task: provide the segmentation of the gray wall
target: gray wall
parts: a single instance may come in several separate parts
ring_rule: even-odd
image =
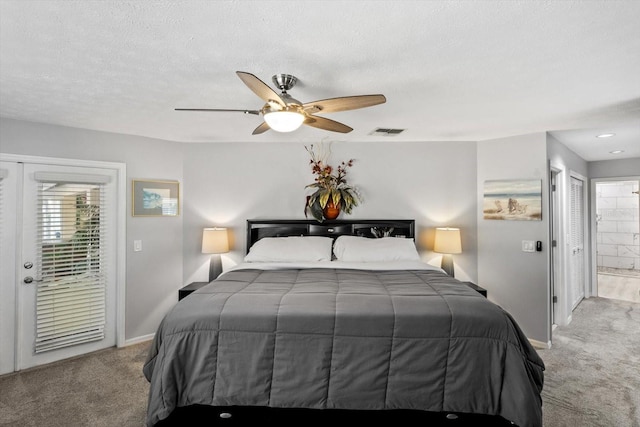
[[[4,153],[117,162],[127,164],[127,202],[126,339],[132,341],[153,333],[163,316],[176,301],[178,289],[187,283],[206,279],[209,256],[200,253],[201,228],[212,225],[229,226],[232,232],[231,252],[222,256],[225,269],[241,261],[245,252],[245,228],[247,218],[304,218],[305,185],[313,180],[304,146],[296,143],[186,144],[147,138],[5,119],[0,120],[0,151]],[[432,252],[433,228],[439,226],[459,226],[462,230],[463,253],[454,257],[457,278],[477,282],[476,219],[476,142],[434,142],[430,143],[334,143],[332,157],[334,161],[356,158],[355,166],[349,171],[349,180],[359,187],[365,199],[362,205],[355,208],[351,218],[412,218],[416,220],[419,247],[425,261],[439,266],[440,255]],[[181,215],[174,218],[135,218],[130,215],[131,179],[164,179],[181,181]],[[143,252],[133,252],[133,240],[143,240]]]
[[[547,145],[548,157],[552,164],[560,165],[564,167],[568,170],[574,171],[585,177],[589,176],[589,170],[588,163],[578,155],[560,142],[550,134],[547,133]]]
[[[463,253],[454,256],[456,276],[463,280],[477,281],[476,246],[476,146],[475,142],[383,143],[338,143],[332,144],[332,165],[354,157],[355,162],[348,175],[349,182],[357,186],[366,200],[347,218],[358,219],[415,219],[419,244],[424,260],[439,266],[440,255],[432,253],[433,229],[438,226],[455,226],[461,228]],[[304,219],[305,186],[313,181],[307,153],[301,143],[219,143],[215,144],[185,144],[184,195],[184,283],[207,279],[209,256],[200,253],[202,228],[209,226],[226,226],[232,230],[231,253],[221,255],[225,269],[242,261],[245,254],[246,219]]]
[[[0,119],[0,152],[4,153],[125,163],[127,168],[127,201],[131,201],[131,179],[161,179],[182,181],[183,162],[182,153],[183,144],[154,139],[5,119]],[[182,285],[182,235],[183,217],[150,218],[132,217],[128,202],[126,232],[127,236],[126,297],[126,313],[125,338],[129,340],[148,335],[154,332],[165,313],[177,301],[177,291]],[[133,252],[133,242],[136,238],[143,241],[143,252]]]
[[[127,199],[130,203],[130,179],[168,179],[181,181],[182,213],[178,218],[132,218],[128,207],[127,229],[126,340],[132,340],[152,334],[165,313],[176,301],[177,289],[190,282],[206,280],[209,256],[199,253],[202,228],[213,225],[230,227],[232,232],[231,252],[222,256],[225,269],[242,261],[245,251],[246,219],[273,218],[304,218],[305,185],[313,180],[303,145],[295,143],[245,143],[185,144],[146,138],[3,119],[0,123],[0,151],[7,153],[119,162],[127,164]],[[412,218],[416,220],[419,247],[426,262],[439,265],[440,255],[432,252],[434,227],[456,226],[461,228],[463,253],[454,256],[457,279],[473,281],[488,289],[490,298],[512,313],[529,338],[547,342],[547,213],[543,211],[543,222],[483,221],[477,205],[482,202],[482,185],[485,179],[520,178],[543,178],[544,200],[547,196],[545,134],[536,134],[483,142],[369,143],[333,143],[333,162],[355,158],[355,165],[349,172],[350,181],[360,188],[365,200],[349,218]],[[530,254],[520,252],[522,239],[544,241],[545,252]],[[143,252],[132,252],[132,241],[143,240]]]
[[[477,213],[478,229],[478,269],[479,285],[487,289],[489,299],[498,304],[512,315],[529,338],[544,343],[550,343],[549,281],[549,262],[548,258],[549,224],[546,133],[539,133],[478,142],[477,151],[477,190],[478,206],[482,206],[484,182],[488,180],[515,179],[540,179],[542,183],[542,221],[532,221],[484,220],[481,209]],[[522,240],[542,241],[544,251],[530,253],[522,252]]]
[[[588,162],[588,176],[593,179],[596,178],[625,177],[640,176],[640,158],[632,158],[628,159],[622,159]]]

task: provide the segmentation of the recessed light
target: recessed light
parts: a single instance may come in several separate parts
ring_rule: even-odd
[[[615,133],[603,133],[605,134],[600,134],[595,137],[599,138],[607,138],[615,136]]]
[[[609,152],[611,154],[619,154],[624,152],[624,150],[614,150]]]

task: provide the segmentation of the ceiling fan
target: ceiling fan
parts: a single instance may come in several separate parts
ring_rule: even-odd
[[[351,127],[330,119],[315,115],[320,114],[351,110],[378,105],[386,102],[385,96],[380,94],[340,97],[321,100],[307,103],[303,103],[292,97],[287,92],[297,83],[297,77],[287,74],[278,74],[271,77],[274,83],[281,91],[280,95],[254,75],[247,72],[237,71],[236,73],[249,88],[265,102],[264,106],[259,110],[219,109],[189,108],[175,108],[176,111],[242,112],[246,114],[263,115],[264,121],[251,133],[254,135],[263,133],[270,129],[280,132],[290,132],[296,130],[303,124],[320,129],[336,132],[347,133],[353,131]]]

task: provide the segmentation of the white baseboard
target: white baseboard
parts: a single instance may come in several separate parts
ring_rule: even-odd
[[[537,349],[550,349],[551,347],[551,341],[550,341],[546,343],[532,339],[529,338],[530,343]]]
[[[151,334],[134,338],[125,340],[123,347],[129,346],[133,345],[152,340],[154,338],[155,334],[156,333]]]

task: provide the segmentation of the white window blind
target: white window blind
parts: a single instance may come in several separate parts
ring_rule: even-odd
[[[35,352],[39,353],[60,348],[103,339],[105,335],[106,311],[106,232],[106,204],[104,187],[105,181],[85,175],[76,176],[49,174],[35,177],[38,181],[38,232],[37,253],[38,277],[36,296],[36,329]]]
[[[582,181],[571,176],[571,191],[570,195],[571,201],[570,241],[572,252],[570,271],[571,279],[570,294],[572,305],[574,309],[584,296],[584,217],[583,200],[584,194]]]
[[[582,202],[584,194],[583,191],[583,182],[572,177],[571,182],[571,243],[572,247],[582,249],[584,241],[584,232],[583,228],[584,220],[583,206]]]

